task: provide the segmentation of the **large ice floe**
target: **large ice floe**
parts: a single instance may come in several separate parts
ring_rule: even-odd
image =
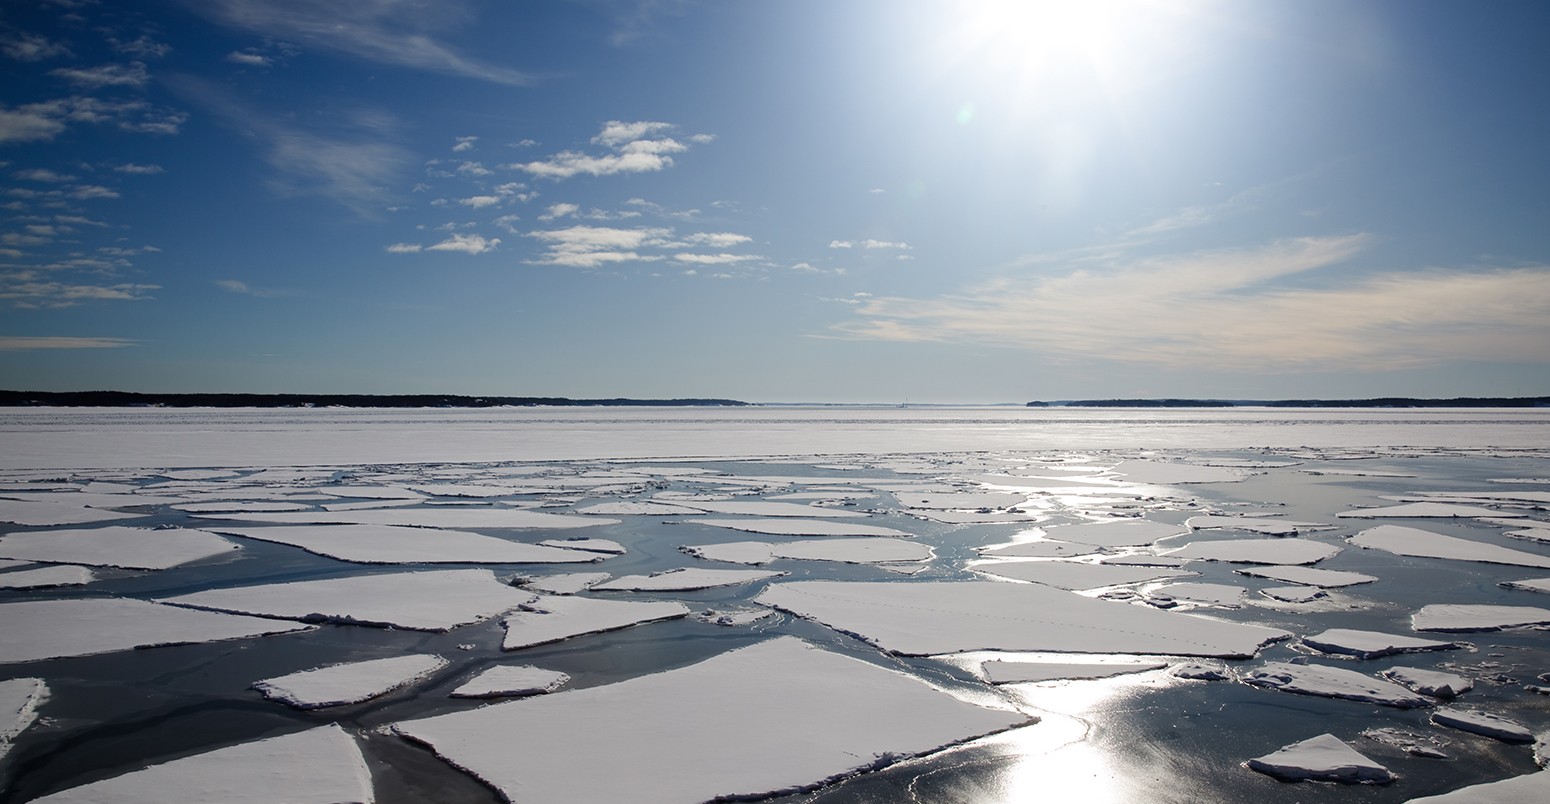
[[[1150,546],[1161,539],[1188,533],[1190,529],[1184,526],[1139,519],[1123,519],[1108,522],[1084,523],[1048,528],[1047,538],[1105,547]]]
[[[93,582],[97,576],[90,568],[72,565],[53,565],[12,572],[0,573],[0,589],[28,589],[83,585]]]
[[[1366,548],[1380,550],[1406,556],[1449,559],[1541,568],[1550,568],[1550,557],[1404,526],[1384,525],[1362,531],[1348,540],[1351,544]]]
[[[314,622],[331,622],[392,627],[441,632],[494,617],[535,599],[531,593],[500,583],[489,570],[466,569],[388,573],[209,590],[166,598],[162,602],[186,607]]]
[[[991,660],[983,663],[982,670],[989,681],[994,684],[1033,683],[1060,680],[1084,680],[1099,679],[1166,668],[1168,663],[1143,660],[1110,661],[1098,662],[1066,662],[1046,661],[1024,662],[1000,660]]]
[[[1309,780],[1367,784],[1387,784],[1397,777],[1385,767],[1363,755],[1333,735],[1327,733],[1280,748],[1276,752],[1245,762],[1247,767],[1283,780],[1294,781]]]
[[[731,519],[705,518],[688,521],[680,524],[707,525],[766,535],[844,537],[906,537],[911,534],[890,527],[845,521],[841,522],[792,518],[784,519],[757,518],[749,519]]]
[[[260,618],[194,610],[124,598],[77,599],[28,601],[0,604],[0,664],[106,653],[145,647],[186,644],[283,633],[305,629],[311,626]]]
[[[1523,626],[1550,624],[1550,610],[1537,607],[1478,604],[1429,604],[1413,614],[1411,618],[1412,628],[1417,631],[1464,632],[1493,631]]]
[[[244,743],[170,761],[33,800],[45,804],[261,804],[283,801],[289,804],[369,804],[375,801],[370,772],[355,739],[335,724]]]
[[[621,521],[599,517],[541,512],[508,507],[446,507],[424,508],[413,507],[363,510],[256,513],[198,514],[196,518],[287,524],[328,524],[393,525],[415,527],[505,529],[535,529],[556,530],[617,524]]]
[[[1048,586],[987,581],[951,582],[870,582],[798,581],[773,584],[757,597],[757,601],[858,636],[886,650],[905,655],[926,655],[985,650],[1160,654],[1231,657],[1251,657],[1263,644],[1291,636],[1285,631],[1261,626],[1235,623],[1086,597]]]
[[[150,529],[120,526],[108,526],[96,528],[13,533],[0,538],[0,557],[36,561],[153,570],[162,569],[229,554],[240,548],[230,541],[212,533],[190,529]]]
[[[145,514],[120,512],[87,507],[80,504],[72,504],[61,501],[0,499],[0,522],[29,526],[49,526],[87,524],[140,517]]]
[[[597,561],[599,556],[550,546],[528,544],[469,532],[431,528],[384,525],[296,525],[247,528],[243,527],[211,526],[212,530],[220,533],[293,546],[317,554],[349,562],[376,564],[414,563],[579,563]]]
[[[1535,738],[1533,732],[1519,723],[1501,716],[1485,712],[1448,708],[1442,708],[1432,713],[1430,719],[1433,723],[1512,743],[1533,743]]]
[[[687,607],[678,602],[645,602],[596,599],[572,596],[538,597],[506,617],[504,623],[506,631],[502,646],[506,651],[559,641],[587,634],[616,630],[642,624],[685,617],[691,612]]]
[[[1215,530],[1215,529],[1248,531],[1273,536],[1293,536],[1304,530],[1326,527],[1319,523],[1272,518],[1239,517],[1215,515],[1203,515],[1189,518],[1185,523],[1189,528],[1197,530]]]
[[[1136,566],[1088,563],[1071,561],[996,561],[976,564],[971,568],[981,573],[1069,590],[1084,590],[1196,575],[1190,571],[1151,566]]]
[[[1379,580],[1376,576],[1347,571],[1333,570],[1294,565],[1246,567],[1234,571],[1238,574],[1292,583],[1325,588],[1337,588],[1373,582]]]
[[[1242,680],[1249,684],[1298,694],[1359,701],[1400,708],[1412,708],[1430,706],[1430,701],[1397,684],[1375,678],[1353,670],[1322,665],[1268,662],[1261,667],[1252,669],[1243,674]]]
[[[1167,551],[1164,555],[1173,557],[1232,563],[1283,565],[1304,565],[1316,563],[1339,553],[1341,548],[1326,544],[1298,538],[1273,538],[1269,539],[1235,539],[1193,542],[1176,549]]]
[[[817,648],[796,638],[780,637],[726,653],[687,667],[621,682],[395,724],[395,732],[427,745],[448,761],[484,780],[509,800],[535,803],[589,801],[680,802],[726,797],[755,797],[810,788],[834,779],[888,765],[900,759],[1031,722],[1028,715],[966,703],[911,676]],[[576,723],[628,724],[628,728],[575,728]]]
[[[1444,794],[1411,799],[1409,804],[1541,804],[1550,799],[1550,770],[1543,770],[1494,782],[1472,785]]]
[[[1352,656],[1363,659],[1375,658],[1394,654],[1455,649],[1461,647],[1457,642],[1437,641],[1371,631],[1348,629],[1329,629],[1321,633],[1301,638],[1304,645],[1326,653]]]
[[[300,709],[314,709],[356,703],[374,698],[415,682],[447,666],[447,660],[437,655],[420,654],[392,657],[327,666],[257,681],[252,685],[266,697]]]

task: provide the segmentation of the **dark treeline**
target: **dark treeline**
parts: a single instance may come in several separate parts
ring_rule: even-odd
[[[727,399],[575,399],[552,397],[467,396],[432,394],[400,395],[336,394],[213,394],[191,393],[143,393],[112,391],[58,392],[0,391],[0,406],[15,407],[40,406],[79,407],[213,407],[217,408],[326,407],[417,408],[469,408],[517,406],[742,406],[748,403]]]
[[[1335,408],[1525,408],[1550,406],[1550,397],[1491,398],[1463,397],[1444,399],[1424,399],[1400,397],[1333,400],[1314,399],[1261,401],[1249,400],[1125,399],[1061,401],[1057,402],[1029,402],[1028,406],[1156,408],[1172,407],[1209,408],[1255,406],[1264,407]]]

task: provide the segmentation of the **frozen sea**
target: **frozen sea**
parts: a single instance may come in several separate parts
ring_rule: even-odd
[[[766,798],[779,801],[1398,802],[1534,773],[1543,748],[1433,722],[1439,708],[1503,718],[1544,741],[1550,717],[1550,410],[866,408],[808,407],[387,410],[11,409],[0,419],[0,802],[130,800],[132,785],[156,783],[160,801],[201,800],[197,779],[290,778],[382,802]],[[1247,764],[1327,733],[1389,773],[1388,784],[1280,780]],[[306,734],[329,745],[304,772],[274,774],[286,738]],[[323,686],[304,707],[265,696],[261,682],[300,678]],[[1450,698],[1398,686],[1440,672],[1468,691]],[[478,677],[519,679],[476,699],[451,694]],[[424,657],[397,676],[395,657]],[[290,796],[257,787],[252,801]]]

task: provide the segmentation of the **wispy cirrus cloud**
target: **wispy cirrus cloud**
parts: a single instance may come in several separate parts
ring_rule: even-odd
[[[97,337],[47,336],[0,336],[0,351],[120,348],[134,346],[137,342],[130,339]]]
[[[223,290],[234,294],[251,296],[257,298],[276,298],[289,295],[288,291],[266,288],[254,287],[240,280],[232,279],[221,279],[213,281],[215,285]]]
[[[1371,243],[1370,236],[1350,235],[1282,240],[1258,247],[1083,263],[1066,271],[1046,270],[1036,277],[1005,277],[936,298],[875,297],[856,307],[857,319],[835,328],[842,337],[911,342],[972,342],[1031,350],[1058,360],[1097,360],[1246,372],[1277,372],[1346,369],[1377,370],[1408,368],[1464,359],[1550,360],[1541,345],[1550,341],[1550,266],[1395,272],[1358,277],[1314,275],[1354,257]]]
[[[464,55],[438,39],[437,34],[463,25],[472,18],[474,5],[456,0],[426,3],[415,0],[354,0],[350,2],[316,2],[312,0],[184,0],[188,9],[221,25],[265,36],[288,40],[301,47],[321,49],[373,62],[467,77],[509,85],[530,85],[535,79],[527,73]]]

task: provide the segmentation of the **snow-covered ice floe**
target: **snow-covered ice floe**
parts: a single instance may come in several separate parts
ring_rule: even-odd
[[[1508,512],[1471,505],[1431,502],[1420,502],[1391,506],[1351,510],[1337,513],[1336,517],[1347,518],[1443,518],[1509,516]]]
[[[1542,578],[1538,579],[1527,579],[1523,580],[1502,582],[1500,586],[1507,588],[1550,594],[1550,578]]]
[[[35,799],[40,804],[233,804],[268,804],[281,801],[291,804],[370,804],[375,801],[369,768],[354,739],[336,724],[277,737],[267,738],[189,756]]]
[[[440,656],[425,654],[409,655],[332,665],[261,680],[251,685],[266,697],[300,709],[312,709],[357,703],[377,697],[415,682],[447,666],[448,662]]]
[[[197,643],[308,630],[311,626],[259,618],[188,609],[125,598],[26,601],[0,604],[0,664],[107,653],[144,647]]]
[[[1383,676],[1421,694],[1435,697],[1450,698],[1458,696],[1473,689],[1473,681],[1460,675],[1421,668],[1396,666],[1382,672]]]
[[[992,557],[1021,558],[1059,558],[1088,555],[1099,551],[1097,547],[1069,542],[1046,540],[1038,540],[986,548],[981,548],[977,551],[983,556]]]
[[[47,685],[41,678],[15,678],[0,681],[0,760],[8,753],[15,738],[36,720],[39,707],[47,700],[49,693]]]
[[[1536,607],[1477,604],[1429,604],[1413,614],[1411,620],[1413,629],[1418,631],[1463,632],[1493,631],[1522,626],[1550,624],[1550,610]]]
[[[1100,662],[1020,662],[1001,660],[991,660],[983,663],[982,668],[988,680],[994,684],[1026,683],[1059,680],[1093,680],[1166,668],[1168,663],[1139,660]]]
[[[858,523],[788,518],[782,519],[757,518],[753,519],[727,519],[705,518],[676,524],[701,524],[766,535],[844,537],[909,537],[908,533],[890,527]]]
[[[247,528],[243,527],[211,526],[215,532],[293,546],[323,556],[356,563],[384,564],[407,563],[584,563],[598,560],[598,556],[549,546],[527,544],[469,532],[433,528],[384,525],[297,525]]]
[[[642,624],[684,617],[690,613],[689,608],[678,602],[647,602],[604,600],[571,596],[539,597],[504,619],[506,631],[502,649],[512,650],[559,641],[587,634],[615,630]]]
[[[393,525],[417,527],[507,529],[537,529],[554,530],[619,524],[619,520],[597,517],[539,512],[507,507],[456,507],[402,508],[310,512],[199,514],[195,518],[287,524],[330,524]]]
[[[541,546],[610,555],[621,555],[627,552],[626,548],[617,541],[606,539],[582,537],[573,537],[564,539],[549,539],[539,542]]]
[[[1231,563],[1265,564],[1274,565],[1309,565],[1328,558],[1339,553],[1340,548],[1318,542],[1296,538],[1273,538],[1269,539],[1235,539],[1193,542],[1176,549],[1168,551],[1163,555],[1174,557]]]
[[[1337,588],[1373,582],[1379,580],[1376,576],[1346,571],[1332,570],[1294,565],[1250,567],[1234,570],[1239,574],[1304,585],[1328,588]]]
[[[568,573],[530,578],[521,581],[521,588],[546,594],[565,595],[577,594],[611,577],[608,572],[582,572],[580,573]]]
[[[26,589],[81,585],[87,584],[96,580],[96,575],[90,568],[72,565],[54,565],[0,574],[0,589]]]
[[[782,637],[730,652],[684,668],[606,685],[395,724],[395,732],[429,746],[444,759],[484,780],[509,800],[535,803],[589,801],[676,802],[728,797],[756,797],[816,787],[827,781],[885,766],[898,760],[1031,722],[1027,715],[965,703],[910,676],[817,648],[794,637]],[[692,760],[692,772],[663,772]],[[590,724],[628,724],[628,728],[586,727]]]
[[[1328,527],[1320,523],[1270,518],[1239,517],[1215,515],[1203,515],[1189,518],[1185,524],[1190,528],[1196,530],[1219,529],[1248,531],[1273,536],[1293,536],[1304,530]]]
[[[1410,804],[1541,804],[1550,799],[1550,770],[1543,770],[1494,782],[1468,786],[1445,794],[1411,799]]]
[[[1401,686],[1351,670],[1321,665],[1268,662],[1262,666],[1251,670],[1242,676],[1242,680],[1249,684],[1298,694],[1365,702],[1400,708],[1413,708],[1430,706],[1431,702]]]
[[[1533,732],[1521,724],[1506,718],[1485,712],[1447,708],[1443,708],[1433,712],[1430,719],[1434,723],[1512,743],[1533,743],[1535,738]]]
[[[211,590],[162,599],[164,603],[195,608],[315,622],[320,621],[403,628],[414,630],[443,631],[485,620],[534,600],[534,595],[499,582],[489,570],[465,569],[386,573]]]
[[[548,693],[557,690],[570,680],[570,676],[563,672],[547,670],[531,666],[502,665],[486,669],[452,691],[450,695],[454,697],[476,698],[521,697]]]
[[[1142,460],[1126,460],[1113,467],[1112,472],[1131,482],[1158,485],[1235,482],[1242,481],[1252,473],[1232,468],[1179,463]]]
[[[1550,568],[1550,557],[1436,533],[1412,527],[1385,525],[1362,531],[1348,540],[1353,545],[1408,556],[1459,560],[1541,568]]]
[[[1190,571],[1151,566],[1134,566],[1115,564],[1098,564],[1068,561],[995,561],[975,564],[971,566],[974,571],[999,577],[1045,585],[1067,590],[1085,590],[1197,575]]]
[[[1327,781],[1351,784],[1386,784],[1397,778],[1391,771],[1360,753],[1336,737],[1326,733],[1282,748],[1276,752],[1245,762],[1247,767],[1283,780],[1296,781],[1306,780]]]
[[[1150,545],[1161,539],[1188,533],[1190,529],[1185,526],[1140,519],[1124,519],[1098,523],[1085,523],[1049,528],[1047,532],[1048,538],[1104,547],[1134,547]]]
[[[213,533],[191,529],[151,529],[120,526],[107,526],[96,528],[13,533],[0,538],[0,557],[54,563],[64,563],[137,569],[159,570],[228,554],[239,549],[237,545]]]
[[[783,572],[747,570],[690,568],[679,568],[649,575],[637,575],[623,576],[590,587],[596,591],[684,591],[736,585],[782,576]]]
[[[755,599],[760,602],[856,635],[891,652],[914,656],[986,650],[1151,654],[1228,657],[1249,657],[1266,643],[1291,636],[1286,631],[1090,598],[1044,585],[980,581],[956,582],[875,582],[801,581],[773,584]]]
[[[1364,630],[1342,629],[1329,629],[1319,634],[1302,638],[1303,644],[1325,653],[1346,655],[1364,659],[1370,659],[1394,654],[1455,649],[1461,647],[1457,642],[1436,641]]]
[[[930,546],[916,542],[903,540],[862,538],[858,539],[830,539],[800,542],[776,543],[749,541],[692,546],[683,548],[688,553],[707,560],[754,565],[765,564],[778,559],[825,561],[858,564],[914,563],[930,560],[935,554]]]
[[[87,507],[83,505],[39,500],[0,499],[0,522],[29,526],[51,526],[85,524],[141,517],[145,514],[119,512]]]

